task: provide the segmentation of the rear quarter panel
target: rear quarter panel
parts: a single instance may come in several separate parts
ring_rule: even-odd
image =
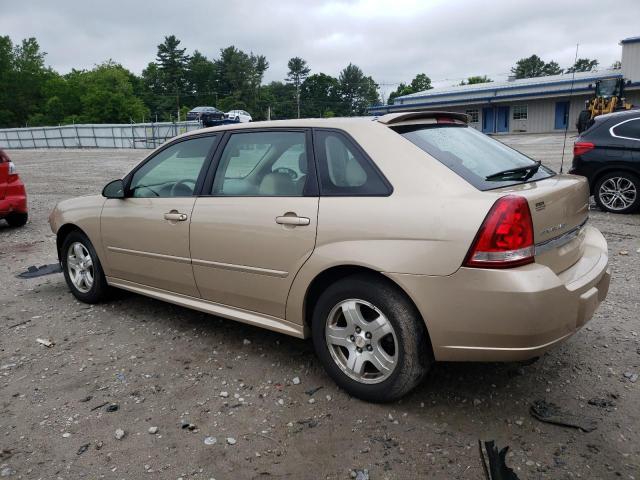
[[[287,320],[298,323],[303,322],[304,300],[307,288],[315,277],[329,268],[342,265],[354,265],[366,267],[379,272],[441,276],[453,274],[461,265],[473,240],[489,209],[500,195],[489,192],[480,192],[442,164],[382,124],[367,125],[364,121],[362,126],[357,125],[347,131],[369,155],[392,185],[394,191],[390,196],[334,197],[320,197],[316,249],[298,273],[292,286],[287,306]]]

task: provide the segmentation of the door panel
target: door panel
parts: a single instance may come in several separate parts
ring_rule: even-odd
[[[191,226],[191,252],[194,276],[202,298],[215,302],[278,317],[284,319],[287,296],[294,276],[314,250],[317,223],[318,197],[230,197],[218,196],[198,198],[194,207]],[[297,216],[301,220],[294,222],[276,218]],[[303,223],[296,226],[290,223]]]
[[[508,106],[496,107],[496,132],[509,132],[509,110],[510,110]]]
[[[494,107],[486,107],[482,109],[482,133],[490,133],[495,132],[495,126]]]
[[[126,189],[127,199],[108,199],[105,203],[101,217],[101,233],[107,269],[109,276],[194,297],[199,296],[193,276],[189,247],[189,229],[196,193],[203,181],[205,168],[217,142],[217,136],[199,136],[178,140],[159,150],[138,166],[130,176],[131,180]]]
[[[110,276],[187,295],[198,297],[189,256],[189,225],[195,197],[179,197],[177,198],[142,198],[108,199],[105,203],[101,217],[101,230],[106,260]],[[185,221],[165,219],[165,214],[174,212],[186,215]]]
[[[556,102],[555,107],[555,118],[554,129],[565,129],[567,125],[569,113],[569,101],[563,101],[561,102]]]

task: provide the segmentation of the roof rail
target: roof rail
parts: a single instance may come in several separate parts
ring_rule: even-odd
[[[469,122],[469,116],[466,114],[457,112],[437,111],[414,111],[391,113],[383,115],[377,118],[378,122],[388,125],[396,124],[402,122],[409,122],[415,120],[419,120],[445,118],[455,120],[457,120],[466,124]]]

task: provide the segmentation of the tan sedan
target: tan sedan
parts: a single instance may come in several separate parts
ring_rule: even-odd
[[[112,286],[301,338],[312,337],[317,354],[330,376],[350,394],[376,402],[396,399],[416,386],[434,361],[508,361],[534,357],[573,334],[589,320],[609,289],[607,244],[599,231],[587,224],[589,188],[584,178],[559,174],[469,127],[465,115],[439,112],[405,112],[375,118],[299,120],[231,125],[181,135],[153,152],[123,179],[108,183],[102,195],[63,200],[49,217],[67,283],[78,300],[91,303],[104,299]]]

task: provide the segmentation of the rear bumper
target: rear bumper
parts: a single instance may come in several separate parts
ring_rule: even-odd
[[[430,336],[436,360],[449,361],[514,361],[536,357],[554,345],[566,339],[582,327],[591,317],[608,292],[610,278],[606,240],[598,230],[592,227],[585,227],[585,252],[578,262],[558,275],[547,267],[536,263],[513,269],[501,270],[462,268],[450,276],[442,277],[396,274],[386,274],[403,287],[413,299],[425,320]]]
[[[11,213],[28,213],[26,189],[22,181],[18,179],[8,184],[6,190],[4,198],[0,198],[0,219]]]

